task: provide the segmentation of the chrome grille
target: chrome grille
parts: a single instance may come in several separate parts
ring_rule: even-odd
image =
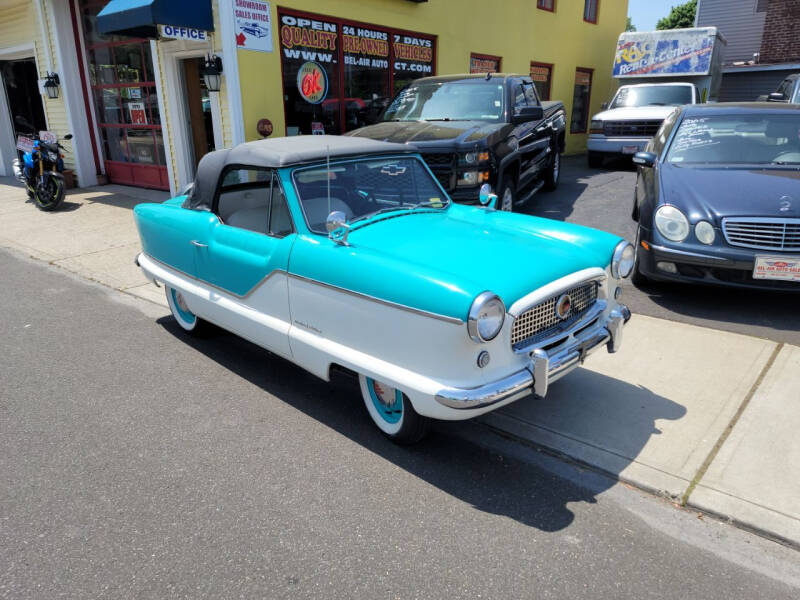
[[[723,232],[726,240],[730,245],[756,249],[784,251],[800,251],[800,218],[768,218],[750,217],[748,218],[724,218],[722,224]]]
[[[516,318],[512,326],[511,341],[514,350],[547,338],[565,329],[580,320],[595,303],[598,295],[598,284],[595,280],[573,287],[545,300],[525,311]],[[565,320],[561,320],[556,313],[556,303],[563,294],[568,294],[571,299],[572,308],[570,314]]]
[[[604,123],[604,135],[609,136],[648,137],[653,137],[661,126],[662,120],[636,120],[634,121],[608,121]]]

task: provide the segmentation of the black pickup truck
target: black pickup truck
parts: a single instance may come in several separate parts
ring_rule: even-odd
[[[477,204],[481,184],[489,183],[498,196],[497,209],[511,210],[542,188],[550,190],[557,188],[560,171],[560,156],[565,146],[565,111],[562,102],[541,102],[531,79],[526,76],[507,74],[455,75],[417,79],[398,93],[381,116],[380,122],[346,134],[415,145],[444,188],[456,202]]]

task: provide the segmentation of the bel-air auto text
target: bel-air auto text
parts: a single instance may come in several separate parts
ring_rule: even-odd
[[[588,354],[600,348],[617,351],[630,311],[618,302],[621,280],[632,272],[634,247],[614,235],[574,225],[492,209],[497,197],[484,190],[479,206],[454,205],[413,147],[351,137],[316,136],[258,141],[211,153],[202,159],[192,193],[160,204],[141,204],[134,211],[144,250],[136,260],[149,279],[165,286],[168,301],[179,326],[194,334],[210,321],[278,354],[326,380],[335,367],[357,374],[366,408],[380,431],[398,442],[410,443],[423,437],[432,419],[466,420],[531,394],[546,395],[548,385],[581,364]]]

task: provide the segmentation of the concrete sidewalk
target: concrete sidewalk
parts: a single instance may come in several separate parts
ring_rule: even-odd
[[[623,348],[616,356],[598,352],[584,366],[552,386],[546,399],[527,398],[482,418],[487,425],[509,435],[569,457],[632,484],[800,548],[800,435],[800,348],[751,337],[637,315],[626,327]],[[26,191],[9,178],[0,178],[0,244],[129,294],[166,306],[163,292],[147,282],[132,261],[140,247],[131,212],[138,202],[166,200],[167,194],[113,185],[70,192],[61,210],[45,214],[26,201]]]

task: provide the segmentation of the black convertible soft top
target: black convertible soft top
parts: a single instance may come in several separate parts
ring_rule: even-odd
[[[269,168],[286,167],[310,163],[347,157],[376,154],[412,153],[417,151],[415,147],[407,144],[400,144],[378,141],[366,138],[328,135],[305,135],[261,140],[245,143],[230,149],[224,149],[208,153],[200,160],[193,188],[182,207],[198,210],[211,210],[213,199],[220,176],[226,166],[235,165]]]

